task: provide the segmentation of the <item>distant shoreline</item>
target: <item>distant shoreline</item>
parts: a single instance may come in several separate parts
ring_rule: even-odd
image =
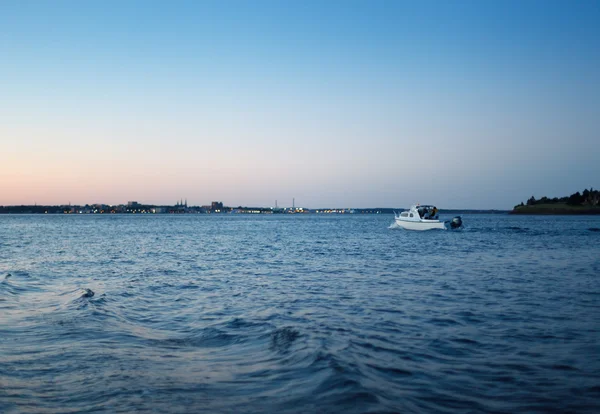
[[[21,205],[19,206],[0,206],[0,215],[22,215],[26,214],[41,215],[61,215],[66,214],[81,215],[100,214],[98,215],[129,214],[220,214],[294,214],[342,214],[353,215],[376,214],[391,214],[406,210],[406,208],[380,208],[330,209],[275,209],[267,207],[225,207],[218,211],[196,207],[164,206],[139,206],[135,208],[105,209],[86,206],[57,206]],[[489,209],[440,209],[439,214],[508,214],[511,210]]]
[[[564,204],[538,204],[534,205],[516,206],[509,214],[522,215],[600,215],[600,207],[596,206],[575,206]]]
[[[581,193],[578,191],[569,196],[549,198],[544,196],[537,201],[534,196],[527,200],[526,204],[522,202],[514,207],[510,214],[531,215],[600,215],[600,192],[592,188],[584,189]]]

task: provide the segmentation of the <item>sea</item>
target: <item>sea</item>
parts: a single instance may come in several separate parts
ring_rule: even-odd
[[[592,413],[600,413],[600,216],[514,216],[506,214],[463,214],[463,230],[412,232],[396,228],[390,214],[290,215],[221,215],[0,215],[0,413],[6,413]]]

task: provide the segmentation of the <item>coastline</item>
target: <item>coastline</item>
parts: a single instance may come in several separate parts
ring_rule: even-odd
[[[537,205],[531,205],[519,206],[509,212],[509,214],[526,215],[600,215],[600,207],[594,206],[575,206],[564,204],[539,204]]]
[[[300,210],[275,210],[268,207],[242,208],[226,208],[221,211],[216,212],[195,207],[183,209],[179,209],[167,206],[152,206],[146,209],[113,211],[95,210],[85,207],[78,206],[74,207],[48,206],[0,206],[0,215],[88,215],[97,215],[148,214],[152,215],[159,214],[216,214],[220,215],[229,214],[316,214],[320,215],[327,214],[363,215],[366,214],[388,214],[392,215],[396,212],[407,210],[404,208],[366,208],[348,209],[344,208],[330,209],[310,209],[304,208]],[[510,214],[511,210],[506,210],[492,209],[488,210],[480,209],[475,210],[469,209],[440,209],[439,214],[447,215],[468,214]]]

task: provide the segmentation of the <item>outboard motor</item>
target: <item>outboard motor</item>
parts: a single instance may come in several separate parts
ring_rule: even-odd
[[[453,229],[457,229],[461,227],[462,227],[462,218],[459,216],[455,216],[450,222],[450,228]]]

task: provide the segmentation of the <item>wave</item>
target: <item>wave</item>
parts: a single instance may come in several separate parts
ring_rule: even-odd
[[[148,343],[153,346],[170,349],[195,348],[220,348],[229,346],[243,341],[244,337],[240,335],[232,335],[215,328],[208,328],[198,332],[183,336],[171,338],[157,339],[148,340]]]
[[[10,273],[6,273],[3,277],[0,277],[0,295],[5,294],[15,297],[29,293],[38,293],[44,291],[43,284],[35,278],[33,278],[26,272],[14,272]]]
[[[279,352],[285,352],[289,351],[293,343],[300,337],[300,332],[290,327],[285,327],[283,328],[277,329],[270,334],[270,349]]]

